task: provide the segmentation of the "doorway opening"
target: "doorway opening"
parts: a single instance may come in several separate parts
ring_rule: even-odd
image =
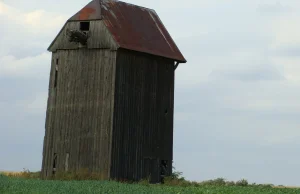
[[[53,163],[52,167],[53,171],[52,169],[52,175],[55,175],[57,166],[57,155],[55,152],[53,158]]]
[[[166,160],[161,160],[160,167],[160,181],[163,185],[164,184],[164,180],[167,175],[168,164],[167,166],[168,161]]]

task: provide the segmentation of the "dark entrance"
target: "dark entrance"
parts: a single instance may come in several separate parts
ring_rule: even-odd
[[[145,178],[147,178],[149,179],[149,183],[156,183],[160,182],[159,164],[159,160],[156,158],[144,158],[145,172]]]
[[[168,166],[167,165],[168,161],[166,160],[161,160],[160,167],[160,182],[163,183],[164,183],[164,180],[167,175],[168,171],[167,173]]]
[[[58,154],[54,153],[53,160],[53,167],[52,174],[55,175],[57,166],[57,155]]]

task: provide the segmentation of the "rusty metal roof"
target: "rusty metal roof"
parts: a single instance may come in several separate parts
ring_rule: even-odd
[[[69,19],[69,21],[94,20],[103,20],[116,42],[122,48],[147,53],[172,59],[180,62],[185,63],[186,61],[165,27],[154,10],[114,0],[94,0]]]

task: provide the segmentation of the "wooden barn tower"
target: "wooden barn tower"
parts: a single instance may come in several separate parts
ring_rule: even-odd
[[[173,147],[174,80],[175,70],[179,63],[185,63],[186,61],[154,10],[149,9],[113,0],[94,0],[68,20],[48,49],[52,54],[52,58],[43,152],[42,177],[46,178],[58,172],[75,171],[82,169],[88,169],[92,172],[99,173],[103,179],[116,179],[139,180],[150,176],[152,182],[159,182],[161,174],[171,175],[172,171]]]

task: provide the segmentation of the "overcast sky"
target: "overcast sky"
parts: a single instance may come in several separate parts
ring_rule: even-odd
[[[237,180],[244,178],[251,182],[296,185],[300,186],[300,90],[300,0],[188,0],[182,1],[172,0],[128,0],[128,2],[155,9],[189,63],[178,66],[176,71],[174,157],[176,168],[183,173],[186,178],[199,181],[221,177],[231,180]],[[25,168],[35,171],[41,168],[44,127],[51,53],[45,51],[66,20],[84,6],[90,0],[66,0],[62,1],[46,0],[0,0],[0,130],[0,170],[21,170]]]

